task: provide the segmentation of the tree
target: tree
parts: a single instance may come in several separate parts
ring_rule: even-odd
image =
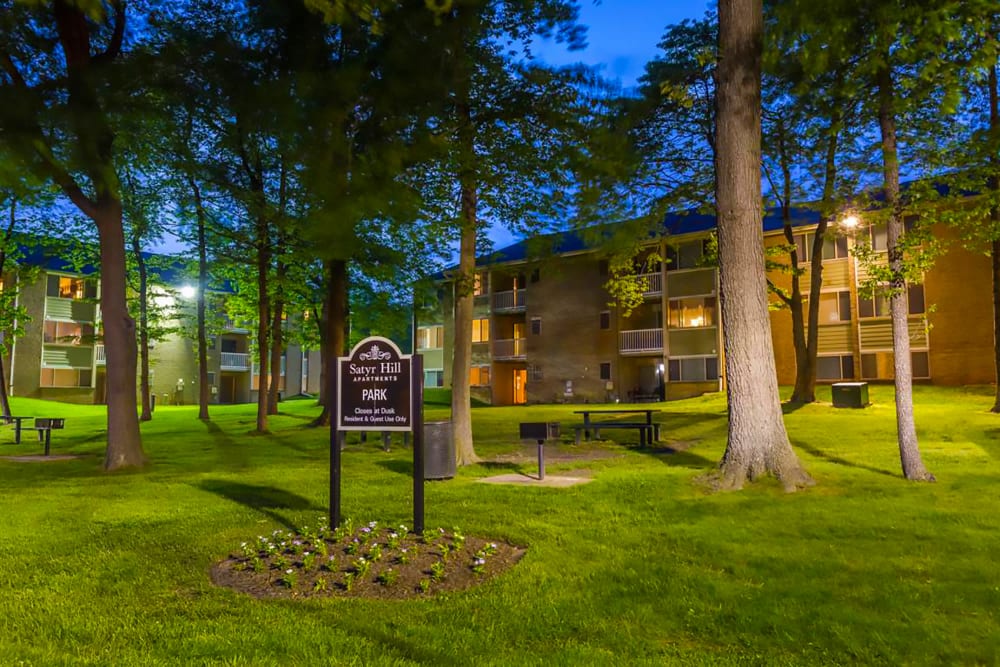
[[[95,225],[100,241],[102,323],[107,352],[108,440],[104,467],[109,470],[144,464],[136,401],[136,358],[135,323],[128,311],[126,295],[126,256],[115,146],[115,113],[122,110],[127,91],[115,68],[126,41],[126,11],[124,3],[116,0],[86,9],[65,0],[28,6],[8,0],[0,5],[0,126],[0,142],[19,164],[42,180],[53,183]]]
[[[720,483],[723,488],[741,488],[744,483],[769,473],[777,477],[788,491],[813,483],[793,452],[784,426],[778,391],[767,303],[760,199],[761,73],[763,20],[761,0],[721,0],[719,4],[719,57],[717,83],[717,124],[716,187],[722,315],[729,419],[727,447],[720,465]]]
[[[540,2],[481,0],[470,3],[446,4],[440,11],[440,39],[450,54],[444,73],[447,84],[447,103],[439,122],[448,153],[440,172],[452,185],[443,189],[453,197],[454,218],[460,237],[458,266],[453,273],[455,334],[452,369],[452,421],[457,461],[461,466],[477,461],[472,435],[469,379],[472,359],[472,325],[477,245],[486,219],[492,218],[520,231],[544,229],[547,220],[565,218],[566,200],[559,195],[571,187],[572,148],[578,141],[576,123],[583,113],[579,105],[579,76],[513,60],[504,43],[528,44],[534,36],[556,34],[574,46],[581,45],[581,29],[576,23],[578,8],[574,0],[544,0]]]

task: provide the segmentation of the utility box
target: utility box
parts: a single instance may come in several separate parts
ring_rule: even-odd
[[[424,443],[424,480],[438,480],[454,478],[456,472],[456,449],[454,444],[452,422],[447,420],[437,422],[425,422],[423,431]]]
[[[859,408],[863,408],[869,404],[869,391],[867,382],[842,382],[832,384],[832,402],[834,407]]]
[[[520,439],[525,440],[543,441],[548,440],[558,440],[560,437],[560,426],[559,422],[529,422],[525,423],[520,423]]]

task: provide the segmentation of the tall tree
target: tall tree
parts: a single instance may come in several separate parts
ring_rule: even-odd
[[[68,199],[95,224],[100,241],[102,323],[107,354],[108,441],[104,467],[109,470],[145,463],[139,428],[136,397],[136,355],[135,323],[128,311],[126,296],[126,257],[120,190],[116,163],[114,115],[129,104],[123,78],[117,78],[115,65],[124,50],[127,17],[125,3],[115,0],[85,8],[67,0],[28,5],[7,0],[0,7],[0,141],[24,168],[59,187]]]
[[[773,473],[788,491],[813,483],[792,449],[784,426],[777,384],[767,303],[761,211],[761,75],[763,16],[761,0],[721,0],[719,4],[719,57],[717,83],[716,195],[719,245],[720,282],[729,421],[727,447],[720,465],[720,485],[725,488],[741,488],[745,481]]]

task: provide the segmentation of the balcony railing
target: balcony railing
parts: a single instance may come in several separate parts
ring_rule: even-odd
[[[223,329],[229,332],[240,333],[249,333],[249,328],[240,324],[235,323],[229,316],[223,318],[222,323]]]
[[[245,371],[250,369],[250,363],[249,354],[245,353],[241,353],[221,352],[221,362],[220,366],[222,370],[230,370]]]
[[[663,277],[661,272],[639,274],[637,278],[644,297],[657,297],[662,295],[663,287]]]
[[[516,339],[507,339],[495,340],[493,346],[493,353],[494,359],[500,360],[509,359],[524,359],[526,356],[526,338],[518,338]]]
[[[663,348],[663,328],[652,329],[630,330],[620,332],[620,353],[639,353],[662,352]]]
[[[106,365],[106,354],[105,347],[102,343],[95,346],[95,361],[97,365]]]
[[[516,290],[497,292],[493,294],[493,310],[496,312],[506,311],[510,312],[523,311],[526,307],[526,290],[521,289]]]

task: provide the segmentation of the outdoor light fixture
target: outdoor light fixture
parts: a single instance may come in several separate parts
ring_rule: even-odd
[[[195,288],[189,285],[184,285],[186,286],[181,287],[180,292],[181,296],[189,299],[195,296],[196,292]]]
[[[661,375],[664,371],[664,365],[663,363],[659,363],[658,366],[658,370]]]
[[[859,226],[860,220],[857,216],[852,214],[847,216],[841,220],[840,225],[848,229],[853,229]]]

